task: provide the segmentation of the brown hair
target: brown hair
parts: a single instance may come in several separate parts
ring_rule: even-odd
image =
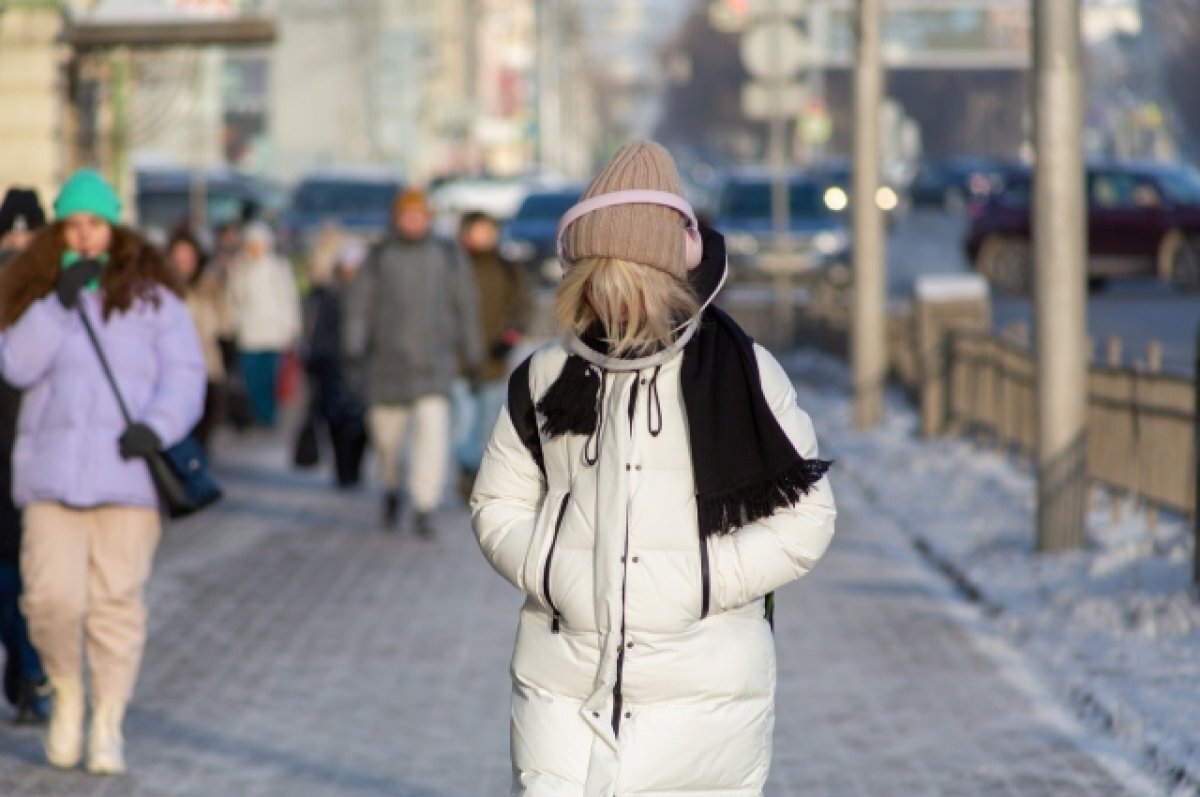
[[[585,257],[572,265],[560,286],[555,304],[555,315],[561,330],[580,336],[597,322],[602,323],[612,354],[618,356],[645,355],[670,344],[674,339],[676,326],[699,312],[699,302],[689,285],[663,270],[616,258]]]
[[[101,277],[104,317],[108,318],[115,311],[126,312],[137,299],[157,303],[155,289],[162,286],[178,296],[184,295],[181,282],[159,251],[132,229],[114,225],[112,241],[108,250],[110,260]],[[66,248],[62,222],[56,222],[39,231],[28,247],[10,261],[0,274],[0,329],[6,329],[19,320],[32,304],[52,291],[60,273],[62,258]]]

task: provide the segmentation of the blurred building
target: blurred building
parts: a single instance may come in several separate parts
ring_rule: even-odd
[[[65,88],[64,72],[60,67],[61,53],[57,42],[62,28],[61,13],[58,2],[7,0],[0,5],[0,193],[6,186],[17,184],[36,187],[46,201],[61,181],[67,166],[67,154],[60,142],[66,122],[62,98]]]

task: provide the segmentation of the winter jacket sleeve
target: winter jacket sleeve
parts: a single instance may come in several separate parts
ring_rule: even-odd
[[[71,314],[54,295],[50,294],[32,304],[10,328],[0,335],[0,375],[14,387],[21,389],[27,389],[39,381],[49,370],[68,330]]]
[[[343,295],[342,351],[352,362],[367,356],[370,343],[371,314],[381,252],[380,246],[372,248],[365,261],[354,278],[346,288]]]
[[[539,507],[543,499],[544,487],[539,468],[521,440],[506,407],[502,413],[485,452],[470,502],[473,527],[483,553],[496,571],[525,594],[534,594],[537,586],[524,583],[523,569],[535,531]]]
[[[822,478],[799,503],[772,516],[712,540],[710,550],[713,572],[713,612],[732,609],[764,596],[809,572],[828,547],[833,535],[836,510],[828,478]],[[786,373],[766,350],[756,346],[763,392],[776,418],[798,452],[807,459],[818,456],[817,442],[811,419],[797,405],[795,391]]]
[[[468,373],[476,371],[483,365],[483,335],[481,327],[482,321],[477,288],[472,266],[460,246],[451,245],[454,274],[453,292],[456,314],[459,322],[456,326],[459,335],[458,346],[463,366]]]
[[[206,385],[206,370],[202,350],[197,332],[184,303],[173,295],[163,292],[160,305],[156,313],[156,354],[158,361],[158,379],[154,392],[141,420],[153,429],[165,446],[174,445],[187,436],[202,414]]]

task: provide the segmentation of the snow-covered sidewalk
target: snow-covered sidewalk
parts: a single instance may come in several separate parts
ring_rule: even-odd
[[[834,481],[850,481],[919,547],[971,596],[982,603],[1012,644],[1029,656],[1056,692],[1089,722],[1109,731],[1157,772],[1173,796],[1200,794],[1200,603],[1190,585],[1192,553],[1189,528],[1181,518],[1161,518],[1153,540],[1148,535],[1144,516],[1125,506],[1115,524],[1109,498],[1097,493],[1091,502],[1087,546],[1083,551],[1051,556],[1034,554],[1034,479],[1014,459],[958,438],[924,442],[918,436],[918,418],[900,395],[889,395],[887,420],[879,430],[860,434],[851,427],[848,372],[841,362],[820,354],[802,351],[785,359],[797,382],[801,405],[814,417],[825,455],[836,460]]]

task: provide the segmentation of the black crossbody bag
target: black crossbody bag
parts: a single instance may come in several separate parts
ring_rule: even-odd
[[[164,510],[169,518],[176,519],[193,514],[217,502],[222,496],[222,490],[210,473],[203,448],[190,435],[179,443],[144,458]],[[95,331],[81,303],[78,308],[78,313],[118,404],[127,426],[134,423]]]

